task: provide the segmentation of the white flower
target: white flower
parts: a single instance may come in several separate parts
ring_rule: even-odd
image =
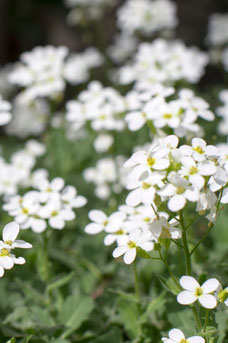
[[[136,248],[139,247],[145,250],[146,251],[152,251],[154,246],[153,242],[151,240],[151,236],[150,232],[143,232],[139,229],[135,229],[137,230],[132,231],[129,235],[127,244],[117,247],[113,252],[113,257],[116,258],[120,257],[120,256],[124,255],[124,261],[126,264],[130,264],[135,260],[137,252]]]
[[[4,228],[3,231],[3,241],[0,241],[0,244],[1,248],[11,249],[18,248],[31,248],[32,246],[31,244],[26,242],[22,240],[16,240],[17,237],[20,229],[18,223],[17,223],[13,221],[13,222],[8,223]]]
[[[111,135],[105,134],[101,134],[95,139],[94,143],[94,147],[95,149],[98,153],[105,152],[110,148],[114,141],[114,139]]]
[[[97,210],[93,210],[89,212],[89,219],[93,221],[93,223],[89,223],[85,228],[85,232],[89,234],[96,234],[101,232],[105,230],[105,232],[110,224],[122,222],[123,218],[125,218],[126,214],[119,212],[115,212],[111,215],[108,217],[103,211]]]
[[[4,269],[10,269],[12,268],[14,264],[24,264],[26,260],[22,257],[17,258],[14,254],[11,254],[11,250],[15,248],[30,248],[33,246],[32,245],[24,241],[20,240],[16,240],[17,236],[19,232],[19,225],[15,222],[10,222],[4,227],[3,232],[3,241],[0,241],[0,277],[2,277],[4,273]]]
[[[193,336],[186,339],[185,336],[181,330],[179,329],[173,328],[175,329],[170,330],[168,334],[169,336],[169,338],[162,338],[162,341],[166,343],[204,343],[205,341],[203,337],[199,336]]]
[[[7,101],[3,100],[3,99],[0,93],[0,126],[1,126],[5,125],[9,123],[12,117],[11,110],[11,104]]]
[[[216,298],[212,293],[218,288],[220,283],[217,279],[213,278],[210,279],[205,282],[200,286],[200,285],[193,277],[189,276],[184,276],[179,280],[180,284],[184,290],[185,291],[180,292],[178,296],[177,295],[177,300],[180,304],[184,305],[188,305],[194,303],[197,299],[201,305],[202,306],[206,308],[211,309],[215,308],[217,306],[217,302]]]

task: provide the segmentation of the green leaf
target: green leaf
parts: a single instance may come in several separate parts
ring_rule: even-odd
[[[226,335],[226,331],[228,327],[228,317],[227,313],[228,311],[223,311],[221,312],[216,312],[215,317],[215,322],[217,323],[218,327],[219,337],[217,343],[223,343]]]
[[[16,339],[14,337],[12,338],[5,343],[16,343]]]
[[[33,336],[31,335],[23,339],[24,340],[20,343],[28,343]]]
[[[47,290],[49,292],[53,291],[53,290],[61,287],[67,284],[72,279],[75,274],[75,272],[71,272],[70,274],[66,275],[65,275],[62,277],[61,277],[55,281],[48,285]]]
[[[151,259],[151,258],[150,254],[145,251],[145,250],[138,246],[136,247],[137,255],[140,257],[146,259]]]
[[[94,307],[94,303],[92,298],[87,296],[75,295],[71,296],[69,296],[64,303],[58,318],[61,324],[64,324],[66,327],[71,328],[75,330],[79,328],[82,323],[89,318],[89,316],[92,311]]]
[[[129,300],[124,297],[120,296],[117,301],[117,308],[119,316],[121,322],[128,334],[131,339],[138,337],[141,332],[141,326],[139,322],[141,314],[139,309],[139,305],[136,303]]]
[[[154,274],[166,289],[176,295],[178,295],[180,292],[180,290],[174,282],[173,280],[167,279],[166,279],[160,275],[156,273],[154,273]]]
[[[58,339],[54,339],[49,342],[51,343],[70,343],[70,341],[65,339],[57,338]]]
[[[123,342],[121,332],[122,331],[118,328],[113,328],[112,330],[108,330],[108,332],[102,335],[97,337],[96,339],[91,341],[91,343],[121,343]]]
[[[153,312],[157,311],[160,308],[166,303],[167,299],[166,291],[163,291],[160,295],[151,301],[148,305],[146,309],[146,313],[144,314],[148,315]]]

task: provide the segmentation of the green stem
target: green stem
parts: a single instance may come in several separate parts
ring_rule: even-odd
[[[140,303],[140,293],[139,280],[136,266],[136,262],[135,260],[133,264],[134,276],[135,292],[138,302]]]
[[[204,325],[203,330],[204,334],[205,333],[208,322],[209,316],[209,311],[207,308],[206,312]]]
[[[167,268],[168,271],[172,279],[178,288],[179,289],[181,289],[179,284],[171,269],[168,264],[166,260],[162,255],[160,251],[159,252],[160,258],[163,262]]]
[[[180,212],[180,222],[182,230],[182,239],[184,251],[185,257],[186,267],[186,271],[187,275],[191,275],[192,270],[191,265],[191,256],[189,250],[187,239],[186,231],[185,227],[184,220],[183,212],[181,210]]]
[[[182,239],[184,250],[185,259],[186,265],[186,271],[187,275],[191,276],[192,272],[191,261],[191,256],[188,245],[186,230],[187,230],[185,227],[183,211],[180,211],[180,222],[182,230]],[[197,330],[199,331],[202,329],[202,325],[200,317],[197,311],[196,304],[195,304],[191,307],[194,318],[196,325]]]
[[[196,307],[195,303],[193,306],[194,307],[191,307],[193,315],[195,320],[196,326],[198,331],[201,331],[202,327],[202,324],[198,313]]]
[[[213,227],[215,225],[210,225],[208,229],[199,241],[195,246],[190,253],[190,256],[193,254],[198,247],[206,238]]]

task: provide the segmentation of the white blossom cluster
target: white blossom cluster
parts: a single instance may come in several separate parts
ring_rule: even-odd
[[[213,121],[215,117],[213,113],[209,110],[209,104],[203,99],[195,95],[193,91],[189,89],[181,89],[177,95],[177,99],[166,100],[175,93],[173,87],[163,87],[160,83],[150,88],[149,92],[140,92],[135,94],[135,99],[138,97],[138,103],[135,101],[135,108],[128,112],[125,118],[127,122],[129,130],[133,131],[137,131],[146,124],[150,126],[152,125],[154,130],[161,135],[161,130],[159,133],[159,130],[167,128],[172,129],[177,136],[182,137],[187,137],[196,136],[200,137],[203,133],[200,125],[196,123],[197,119],[200,118],[209,121]]]
[[[219,123],[217,128],[219,133],[226,135],[228,134],[228,90],[224,90],[219,93],[219,97],[221,101],[222,103],[223,101],[223,106],[218,107],[216,110],[216,114],[221,117],[222,120]]]
[[[66,112],[66,117],[69,122],[74,124],[74,127],[79,129],[84,126],[88,120],[91,124],[91,128],[96,131],[106,130],[108,131],[113,130],[120,131],[124,129],[125,125],[124,119],[121,115],[126,109],[126,105],[124,99],[118,91],[113,88],[109,87],[104,88],[99,81],[92,81],[88,86],[88,88],[80,93],[77,100],[68,101],[66,104],[67,114]]]
[[[120,207],[116,220],[116,215],[111,215],[110,220],[98,211],[89,212],[89,217],[94,223],[86,225],[85,231],[91,235],[103,231],[114,236],[105,239],[105,244],[108,245],[116,241],[118,246],[113,253],[114,258],[124,254],[124,262],[129,264],[136,258],[137,246],[147,251],[153,250],[153,242],[163,238],[177,239],[181,237],[181,230],[176,227],[179,223],[178,218],[170,220],[166,212],[158,213],[156,204],[167,203],[168,210],[175,213],[183,209],[188,202],[196,203],[196,211],[201,214],[209,210],[208,221],[214,222],[216,215],[216,206],[218,199],[217,190],[223,191],[220,199],[221,203],[228,203],[228,169],[227,156],[221,148],[206,144],[205,140],[198,138],[194,138],[191,145],[183,145],[178,148],[178,140],[177,136],[172,135],[153,143],[148,151],[138,151],[125,163],[125,167],[131,167],[126,186],[131,191],[126,199],[127,206]]]
[[[109,198],[111,196],[112,192],[116,193],[120,193],[123,188],[125,187],[126,183],[126,178],[127,174],[126,170],[122,167],[126,159],[122,156],[117,156],[115,159],[108,157],[103,158],[97,161],[96,166],[87,168],[83,171],[83,175],[84,179],[88,182],[94,183],[95,187],[95,195],[99,198],[104,200]]]
[[[172,84],[180,80],[185,80],[191,83],[195,83],[199,81],[200,77],[203,75],[205,67],[208,62],[208,57],[206,53],[202,52],[195,47],[188,48],[180,41],[167,41],[163,39],[157,39],[150,43],[141,43],[132,63],[127,64],[119,69],[119,82],[122,84],[128,84],[134,82],[136,88],[147,90],[153,85],[159,83]]]
[[[7,211],[9,215],[15,217],[15,221],[20,224],[22,230],[30,228],[35,232],[39,233],[44,231],[48,225],[52,228],[57,229],[63,229],[66,221],[74,220],[76,216],[73,210],[75,208],[79,208],[83,206],[87,203],[87,199],[83,196],[77,195],[77,189],[72,186],[68,186],[64,187],[64,180],[58,177],[53,179],[50,183],[48,179],[46,170],[37,171],[33,179],[33,190],[26,193],[22,196],[16,195],[9,198],[7,202],[3,206],[3,210]]]
[[[48,46],[44,47],[36,47],[30,52],[23,53],[21,56],[21,62],[15,65],[14,70],[9,75],[9,82],[23,88],[23,91],[18,96],[18,100],[24,104],[27,104],[40,97],[46,97],[54,99],[60,96],[65,89],[66,81],[75,85],[86,81],[89,76],[88,72],[90,68],[98,66],[102,63],[102,58],[99,52],[95,48],[91,48],[80,54],[71,54],[68,58],[68,48],[61,46],[59,47]]]
[[[72,8],[68,16],[67,20],[70,25],[72,25],[83,24],[89,20],[96,20],[100,18],[103,14],[105,9],[114,5],[115,5],[116,1],[117,0],[93,0],[92,2],[89,0],[65,0],[65,2],[66,6]]]
[[[177,25],[176,8],[175,3],[169,0],[127,0],[122,7],[118,10],[117,15],[117,20],[119,28],[124,32],[131,34],[135,32],[139,32],[145,35],[149,35],[157,31],[160,31],[166,29],[173,29]]]
[[[211,61],[214,63],[222,62],[223,65],[225,70],[228,71],[228,46],[227,48],[228,42],[228,13],[215,13],[209,17],[208,30],[208,34],[206,38],[208,45],[210,45],[211,49],[210,48]]]
[[[18,101],[13,102],[12,116],[13,116],[11,121],[5,128],[6,133],[10,135],[16,136],[20,138],[26,138],[30,136],[38,136],[45,131],[49,117],[50,109],[48,103],[43,99],[34,99],[33,103],[27,104],[22,104]]]
[[[18,223],[14,222],[10,222],[3,228],[2,237],[3,240],[0,241],[0,276],[1,278],[4,274],[4,270],[6,269],[6,270],[10,269],[15,265],[13,264],[18,264],[20,265],[25,263],[25,259],[22,257],[17,257],[13,254],[10,252],[16,248],[21,248],[25,249],[32,248],[32,245],[22,240],[18,240],[16,239],[19,233],[20,228],[19,227]]]
[[[10,103],[2,98],[1,93],[0,96],[0,126],[2,126],[8,124],[11,120],[12,117],[11,110],[12,107]]]
[[[121,63],[132,55],[136,50],[139,43],[139,41],[135,36],[122,32],[114,37],[114,41],[112,45],[108,48],[108,52],[110,56],[115,63]]]
[[[154,243],[160,241],[161,239],[168,238],[176,239],[181,238],[181,230],[177,226],[179,222],[173,219],[169,220],[169,215],[164,212],[155,213],[151,206],[143,204],[133,208],[125,205],[120,206],[117,212],[112,213],[108,218],[105,213],[99,210],[93,210],[89,212],[89,217],[92,222],[85,227],[85,232],[92,235],[97,234],[104,231],[106,235],[103,243],[107,246],[111,245],[116,242],[117,246],[113,253],[114,258],[124,255],[124,262],[128,264],[132,263],[136,257],[138,247],[146,251],[152,251],[154,247]]]
[[[34,166],[37,158],[45,153],[45,148],[43,144],[34,140],[28,140],[25,145],[24,149],[18,151],[12,155],[8,163],[1,155],[0,160],[0,166],[1,170],[0,177],[0,195],[6,195],[4,196],[12,195],[17,193],[19,187],[29,187],[31,183],[32,179],[32,169]]]
[[[228,13],[215,13],[209,17],[208,30],[208,34],[206,39],[211,46],[220,46],[228,43]]]

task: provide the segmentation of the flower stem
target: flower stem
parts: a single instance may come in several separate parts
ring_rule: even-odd
[[[133,264],[134,276],[135,292],[138,302],[140,303],[140,292],[139,281],[136,265],[136,261],[134,261]]]
[[[191,276],[192,272],[191,261],[191,256],[188,245],[187,236],[187,232],[186,234],[187,228],[185,227],[184,216],[182,211],[180,211],[180,222],[182,230],[182,239],[184,251],[186,267],[186,271],[187,275]],[[197,311],[196,305],[195,304],[191,307],[195,322],[197,330],[199,331],[202,329],[202,325],[200,317]]]
[[[209,311],[207,308],[205,316],[205,320],[203,330],[204,334],[205,333],[208,322],[209,316]]]
[[[190,276],[192,272],[191,263],[191,256],[189,250],[187,239],[186,229],[185,228],[183,212],[181,210],[180,212],[180,222],[182,230],[182,239],[184,251],[185,256],[186,268],[186,274]]]

